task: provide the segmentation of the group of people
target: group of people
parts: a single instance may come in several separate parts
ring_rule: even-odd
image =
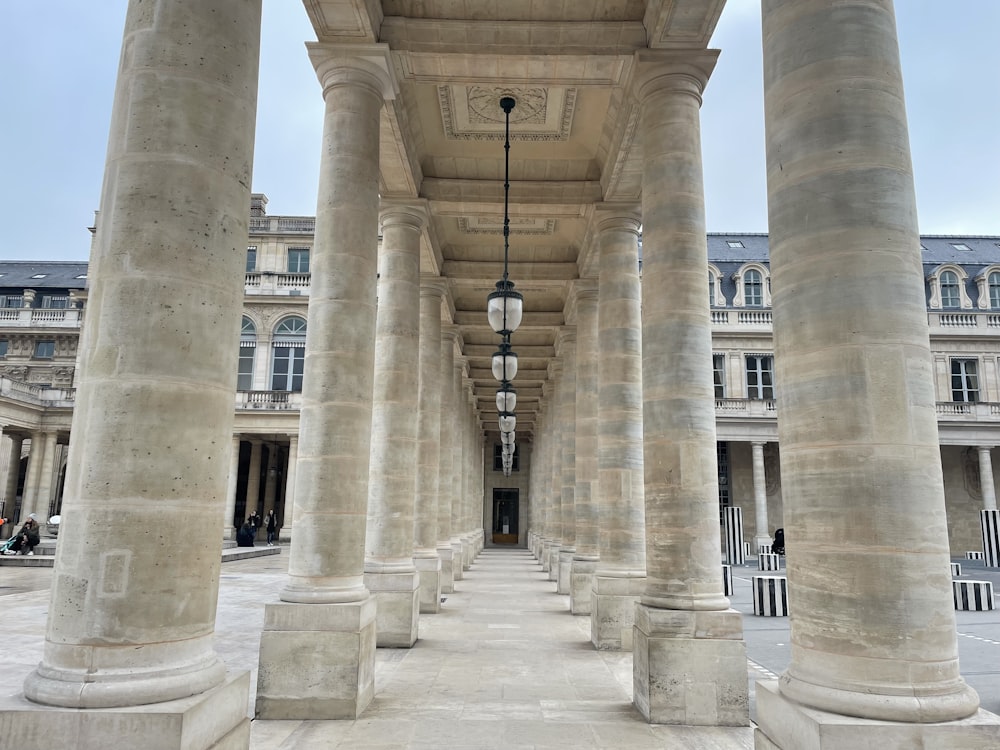
[[[258,511],[249,515],[243,525],[238,529],[236,537],[238,546],[245,547],[252,547],[260,527],[265,525],[267,537],[267,546],[273,546],[276,540],[278,527],[275,512],[271,509],[263,520]]]
[[[3,554],[8,555],[34,555],[34,548],[40,543],[40,527],[38,523],[36,514],[31,513],[19,531],[3,544]],[[0,520],[0,526],[4,525],[9,521],[5,518]]]

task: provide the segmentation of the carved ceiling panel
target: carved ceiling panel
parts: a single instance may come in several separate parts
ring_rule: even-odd
[[[511,135],[521,141],[567,141],[570,135],[578,90],[573,87],[562,88],[441,85],[437,90],[445,136],[453,140],[504,140],[504,114],[498,103],[502,97],[509,96],[515,99],[516,105],[511,114]]]

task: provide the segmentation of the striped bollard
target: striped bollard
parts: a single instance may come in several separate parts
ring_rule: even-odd
[[[977,611],[994,610],[994,599],[992,582],[971,580],[961,581],[955,580],[953,584],[954,605],[956,610]]]
[[[727,564],[723,564],[722,567],[723,576],[724,594],[726,596],[733,596],[733,579],[731,566]]]
[[[787,583],[786,578],[774,576],[753,576],[752,581],[754,614],[760,616],[788,616]]]
[[[750,542],[744,542],[743,544],[745,557],[749,557],[751,554],[751,546]]]
[[[760,553],[758,556],[758,566],[760,571],[776,571],[780,569],[779,555],[771,553]]]
[[[971,560],[980,560],[984,559],[984,554],[980,551],[966,551],[966,559]]]
[[[953,577],[957,577],[962,575],[961,568],[961,564],[957,563],[950,563],[951,567],[951,573]]]
[[[984,566],[989,567],[1000,567],[1000,510],[994,509],[980,510],[984,556]]]
[[[743,532],[742,509],[738,507],[725,507],[724,512],[724,518],[726,549],[726,555],[725,562],[731,565],[745,565],[746,556],[743,538]]]

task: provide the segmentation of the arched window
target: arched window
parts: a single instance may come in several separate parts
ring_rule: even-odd
[[[959,280],[957,274],[949,269],[941,273],[939,281],[940,282],[941,304],[942,309],[959,309],[961,306]]]
[[[301,392],[304,367],[304,359],[306,332],[306,320],[297,316],[291,316],[282,320],[275,328],[272,349],[271,390]]]
[[[240,338],[237,390],[242,391],[248,391],[253,389],[253,376],[256,346],[256,328],[252,320],[248,316],[243,316]]]
[[[763,282],[762,277],[759,271],[755,269],[748,269],[744,274],[743,278],[744,292],[744,302],[746,307],[763,307]]]
[[[989,273],[988,280],[988,285],[990,309],[995,310],[1000,309],[1000,272],[995,272]]]

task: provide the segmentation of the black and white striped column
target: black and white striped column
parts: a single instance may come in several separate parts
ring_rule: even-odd
[[[994,509],[985,509],[980,511],[983,543],[983,558],[985,567],[1000,567],[1000,510]]]
[[[768,576],[752,576],[752,583],[754,614],[760,616],[788,616],[787,581],[786,577]]]
[[[726,558],[725,562],[731,565],[740,565],[745,564],[745,549],[743,541],[743,532],[742,509],[738,507],[725,507],[724,512],[724,518],[726,549]]]

